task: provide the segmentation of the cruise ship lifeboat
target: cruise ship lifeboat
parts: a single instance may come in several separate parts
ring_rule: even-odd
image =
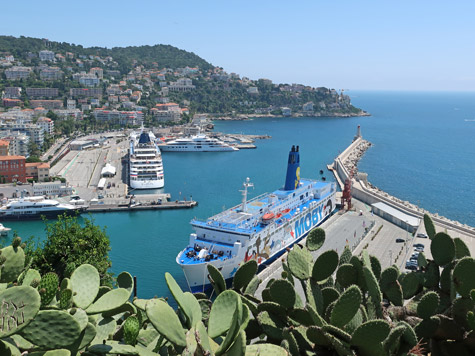
[[[268,213],[267,213],[262,216],[262,222],[265,224],[270,223],[275,217],[274,213],[270,213],[272,212]]]

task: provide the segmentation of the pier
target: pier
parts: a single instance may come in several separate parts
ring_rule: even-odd
[[[314,259],[324,252],[330,249],[336,250],[340,254],[347,245],[352,251],[353,255],[360,255],[364,249],[380,260],[383,269],[395,264],[405,272],[405,265],[412,253],[414,244],[419,242],[425,246],[424,253],[427,258],[432,258],[430,250],[430,239],[426,237],[426,233],[423,221],[423,214],[429,214],[434,222],[437,232],[445,231],[453,238],[458,237],[462,239],[470,250],[472,255],[475,254],[475,228],[460,223],[429,212],[411,203],[394,197],[374,186],[369,182],[367,174],[358,171],[358,162],[367,150],[371,147],[371,143],[363,139],[358,127],[358,132],[351,144],[342,152],[327,167],[334,175],[339,186],[342,190],[347,179],[351,181],[352,209],[347,211],[343,206],[340,211],[332,215],[320,226],[325,230],[326,236],[325,242],[321,249],[311,252]],[[287,259],[287,251],[282,256],[264,268],[258,275],[262,281],[257,293],[260,294],[269,280],[273,278],[280,278],[282,271],[282,263]],[[299,283],[295,285],[299,294],[304,295]],[[340,202],[341,193],[337,194],[337,202]],[[298,243],[305,245],[306,237]]]

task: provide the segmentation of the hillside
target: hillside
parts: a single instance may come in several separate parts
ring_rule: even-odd
[[[137,64],[149,67],[153,62],[157,62],[161,68],[198,67],[203,70],[212,69],[212,65],[193,53],[185,51],[169,45],[140,46],[136,47],[132,46],[128,47],[115,47],[111,49],[100,47],[92,47],[86,48],[80,45],[71,44],[64,42],[56,42],[43,39],[24,37],[0,36],[0,52],[7,52],[18,58],[25,60],[28,52],[37,53],[42,50],[49,50],[57,52],[70,52],[76,55],[91,55],[103,57],[113,57],[118,64],[122,74],[125,74],[133,68],[133,60],[137,61]]]

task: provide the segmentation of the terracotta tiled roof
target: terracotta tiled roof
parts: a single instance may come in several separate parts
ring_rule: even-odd
[[[21,159],[25,160],[25,157],[23,156],[0,156],[0,161],[4,161],[15,160]]]

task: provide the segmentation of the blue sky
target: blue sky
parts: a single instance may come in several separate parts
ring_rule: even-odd
[[[195,53],[215,65],[219,65],[229,72],[235,72],[253,79],[268,78],[281,83],[297,83],[341,89],[430,90],[475,91],[475,1],[382,1],[350,0],[276,1],[258,0],[186,1],[182,0],[166,1],[49,1],[39,2],[33,1],[19,3],[11,1],[2,4],[2,18],[0,22],[0,34],[6,35],[38,37],[90,46],[103,46],[108,47],[150,44],[169,44]]]

